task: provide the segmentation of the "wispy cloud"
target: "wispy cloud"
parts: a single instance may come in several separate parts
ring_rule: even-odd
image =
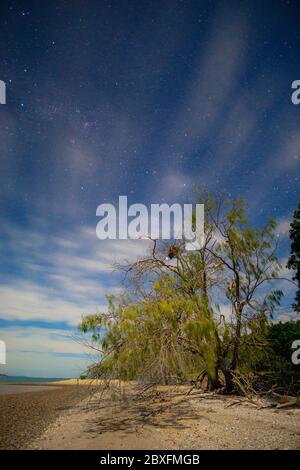
[[[144,254],[148,249],[150,243],[146,240],[125,241],[111,240],[101,241],[97,239],[95,230],[90,227],[79,227],[78,232],[65,233],[63,237],[54,236],[41,232],[27,230],[25,234],[15,226],[6,225],[6,231],[7,239],[2,241],[3,254],[2,263],[14,270],[14,266],[18,267],[19,272],[10,276],[9,280],[4,278],[2,273],[2,283],[0,287],[1,303],[1,317],[6,319],[39,320],[77,324],[84,313],[92,313],[98,310],[105,311],[106,305],[105,296],[109,294],[118,294],[120,290],[120,275],[114,271],[114,264],[129,262]]]
[[[7,362],[6,366],[2,366],[5,373],[12,375],[26,375],[30,370],[32,375],[43,377],[64,377],[77,376],[84,371],[87,365],[94,356],[89,349],[79,342],[74,340],[74,334],[56,329],[48,329],[31,327],[29,328],[14,328],[5,328],[1,330],[1,339],[5,341],[7,350]]]

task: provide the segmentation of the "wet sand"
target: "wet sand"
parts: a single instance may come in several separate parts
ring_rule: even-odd
[[[0,395],[0,449],[20,449],[25,448],[32,439],[36,438],[64,411],[74,406],[81,400],[91,393],[91,387],[63,386],[52,386],[49,384],[38,385],[34,384],[26,384],[26,387],[30,387],[33,391]],[[14,389],[17,387],[25,387],[24,385],[13,385]],[[12,385],[5,385],[6,388]]]
[[[21,393],[36,392],[44,391],[53,389],[54,388],[58,388],[60,387],[43,386],[43,385],[36,387],[38,386],[32,385],[25,385],[5,384],[1,384],[0,387],[0,395],[8,395]]]

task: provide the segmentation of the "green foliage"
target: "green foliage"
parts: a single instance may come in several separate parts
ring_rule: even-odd
[[[295,271],[293,278],[293,280],[297,282],[298,287],[295,298],[295,303],[292,305],[296,312],[300,313],[300,203],[294,213],[294,217],[292,223],[290,224],[291,254],[286,267]]]
[[[270,320],[283,295],[279,289],[267,290],[263,287],[277,278],[281,267],[276,256],[275,221],[271,220],[263,227],[259,229],[250,225],[247,210],[242,198],[232,200],[222,191],[213,196],[205,189],[197,193],[198,201],[205,204],[205,239],[203,248],[194,252],[188,252],[178,248],[171,264],[166,261],[165,251],[156,251],[156,244],[149,258],[135,263],[127,270],[132,276],[132,289],[128,289],[126,295],[108,298],[108,313],[83,317],[80,327],[82,332],[90,335],[101,355],[100,362],[89,369],[89,375],[100,377],[112,377],[127,380],[140,379],[163,383],[177,380],[186,381],[206,377],[208,385],[215,388],[225,385],[227,391],[231,391],[237,373],[253,374],[277,360],[269,358],[281,357],[286,364],[287,359],[279,349],[290,336],[290,329],[286,334],[270,325]],[[216,305],[215,296],[222,297],[233,312],[230,318]]]
[[[276,369],[280,369],[285,371],[291,369],[295,369],[298,367],[291,362],[291,356],[293,351],[292,346],[293,341],[300,339],[300,320],[296,321],[291,321],[283,323],[282,322],[270,325],[267,338],[269,344],[270,352],[269,356],[272,361],[272,367]]]

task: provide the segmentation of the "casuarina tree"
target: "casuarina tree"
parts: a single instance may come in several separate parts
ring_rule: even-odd
[[[297,284],[297,290],[295,298],[295,302],[292,305],[296,312],[300,313],[300,202],[297,208],[294,213],[294,217],[292,222],[290,225],[291,253],[287,265],[288,268],[295,271],[293,279]]]

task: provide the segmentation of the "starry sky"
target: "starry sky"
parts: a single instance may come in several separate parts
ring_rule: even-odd
[[[225,189],[236,195],[243,195],[252,206],[253,221],[258,224],[270,217],[276,217],[279,223],[278,232],[281,238],[280,255],[283,261],[288,257],[288,232],[291,215],[299,200],[300,107],[291,103],[291,83],[300,77],[300,6],[298,1],[210,1],[174,0],[54,1],[2,1],[0,17],[0,79],[6,83],[7,101],[0,110],[0,336],[7,344],[7,366],[0,366],[5,373],[50,376],[77,376],[90,359],[89,353],[73,340],[73,331],[82,314],[106,310],[105,295],[121,291],[120,277],[111,268],[114,261],[134,259],[146,249],[146,241],[101,241],[96,238],[96,207],[103,202],[115,203],[120,195],[127,195],[130,203],[187,202],[194,184],[203,182],[211,189]],[[288,317],[292,294],[288,291],[282,319]]]

